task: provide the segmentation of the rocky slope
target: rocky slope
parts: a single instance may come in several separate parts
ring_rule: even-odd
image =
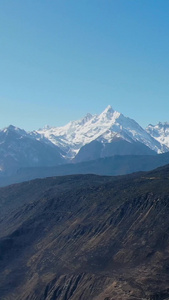
[[[42,300],[80,300],[92,300],[151,299],[169,299],[169,221],[168,217],[169,211],[169,165],[151,172],[119,177],[103,177],[91,175],[76,175],[43,179],[15,185],[0,189],[0,260],[1,278],[0,283],[1,299],[27,300],[31,299]]]

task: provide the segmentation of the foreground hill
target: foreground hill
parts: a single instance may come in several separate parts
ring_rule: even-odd
[[[1,299],[30,300],[69,300],[91,300],[152,299],[169,299],[169,171],[169,165],[151,172],[143,173],[119,177],[104,177],[92,175],[77,175],[40,179],[0,189],[0,271],[1,276],[0,281]]]

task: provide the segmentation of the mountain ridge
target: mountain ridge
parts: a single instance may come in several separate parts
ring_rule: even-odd
[[[12,125],[0,131],[0,176],[5,175],[9,176],[15,173],[18,169],[28,167],[41,167],[56,166],[61,164],[82,162],[116,155],[150,155],[169,151],[169,131],[165,131],[165,139],[160,137],[161,132],[155,135],[154,130],[150,130],[150,126],[145,130],[134,120],[124,116],[123,114],[116,111],[109,105],[101,114],[95,115],[88,114],[80,120],[72,121],[61,127],[52,127],[46,126],[45,128],[36,131],[28,132]]]
[[[0,131],[0,169],[2,173],[9,175],[15,172],[19,167],[28,166],[32,166],[50,165],[63,163],[63,160],[60,149],[56,146],[55,146],[49,141],[42,142],[42,139],[38,141],[28,133],[24,130],[11,125],[5,129]]]
[[[159,123],[155,125],[149,124],[146,129],[146,130],[148,133],[162,144],[167,146],[168,148],[169,146],[169,123],[167,122],[161,123],[163,122],[159,122]]]
[[[0,189],[0,218],[1,222],[0,233],[0,258],[1,277],[0,286],[2,299],[19,300],[29,300],[33,299],[40,300],[87,300],[130,300],[135,299],[160,300],[169,298],[168,268],[169,262],[169,221],[168,217],[169,209],[169,165],[149,172],[144,172],[127,176],[113,177],[90,175],[75,175],[34,180]]]
[[[102,143],[109,143],[113,142],[113,139],[117,137],[127,141],[131,143],[136,141],[143,143],[151,149],[159,153],[164,152],[169,150],[167,147],[163,146],[157,141],[153,138],[135,121],[131,119],[116,111],[109,105],[101,114],[97,115],[89,115],[90,117],[86,119],[85,117],[77,121],[73,121],[62,127],[53,127],[34,132],[35,134],[38,133],[43,135],[65,151],[69,150],[68,151],[69,158],[74,158],[79,151],[84,145],[88,144],[93,141],[96,140]],[[83,125],[81,127],[81,121]],[[83,122],[84,119],[87,121]]]

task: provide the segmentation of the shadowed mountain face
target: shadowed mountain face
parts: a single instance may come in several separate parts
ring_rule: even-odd
[[[134,172],[143,171],[148,171],[164,165],[169,164],[169,152],[164,154],[154,155],[121,155],[99,159],[91,161],[72,164],[59,165],[55,167],[28,168],[24,168],[19,170],[13,176],[7,177],[0,177],[0,186],[4,186],[18,182],[21,182],[38,178],[42,178],[54,176],[77,174],[88,174],[107,175],[109,176],[129,174]]]
[[[25,131],[11,125],[3,130],[0,130],[0,175],[10,175],[15,173],[15,171],[22,167],[30,167],[47,166],[51,166],[59,164],[66,162],[65,161],[62,156],[59,148],[51,143],[44,142],[43,140],[39,141],[35,139],[29,134]]]
[[[131,143],[119,138],[117,138],[112,141],[114,142],[104,144],[98,141],[93,141],[90,143],[82,147],[79,152],[76,156],[74,160],[75,163],[80,162],[93,160],[101,158],[108,157],[115,155],[153,155],[157,154],[145,145],[139,142],[133,142]]]
[[[169,165],[151,172],[119,177],[104,177],[92,175],[76,175],[43,179],[36,180],[0,189],[0,260],[1,278],[0,283],[1,299],[30,300],[34,299],[39,300],[69,300],[91,300],[152,299],[169,299]]]

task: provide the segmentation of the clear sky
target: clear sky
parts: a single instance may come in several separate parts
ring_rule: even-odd
[[[48,124],[52,126],[63,126],[71,120],[79,119],[89,112],[93,114],[101,113],[109,104],[116,110],[131,118],[135,119],[143,128],[150,123],[155,124],[160,121],[169,121],[169,1],[164,0],[51,0],[0,0],[0,129],[11,124],[27,130],[37,129]]]

